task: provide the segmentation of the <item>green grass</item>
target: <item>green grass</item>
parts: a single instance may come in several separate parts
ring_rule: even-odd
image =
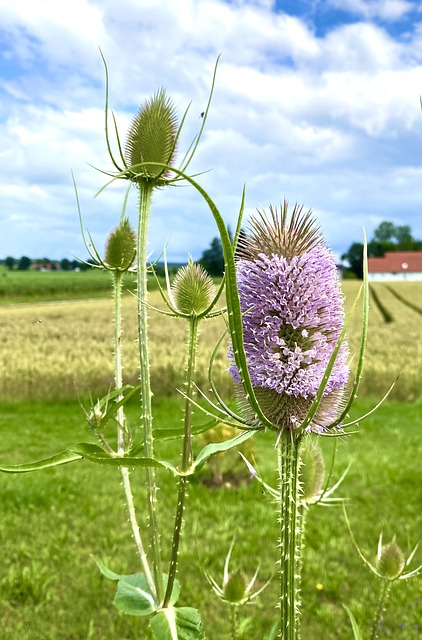
[[[0,541],[2,556],[0,575],[1,640],[72,640],[149,639],[143,620],[123,616],[111,605],[115,585],[101,576],[89,554],[96,554],[115,571],[130,572],[139,570],[127,523],[118,472],[82,461],[31,475],[0,475]],[[421,438],[422,404],[389,402],[362,425],[359,433],[339,442],[335,473],[337,478],[351,459],[355,461],[339,494],[350,499],[347,508],[357,541],[372,561],[381,529],[387,542],[395,534],[405,553],[419,540],[422,528]],[[187,518],[183,533],[180,578],[182,582],[181,604],[200,607],[209,640],[228,640],[227,611],[212,595],[198,567],[198,557],[217,580],[221,581],[224,557],[234,535],[237,541],[234,558],[250,577],[259,561],[261,585],[275,570],[277,530],[273,505],[263,496],[258,483],[249,480],[247,472],[242,470],[242,482],[236,487],[209,488],[198,479],[190,484]],[[351,631],[342,604],[347,604],[362,625],[365,639],[376,601],[378,583],[356,556],[340,508],[313,507],[308,516],[303,591],[303,639],[344,640],[351,638]],[[4,403],[0,420],[1,439],[0,460],[9,463],[37,459],[88,438],[78,404],[51,404]],[[421,577],[395,586],[385,617],[384,637],[411,640],[422,637],[422,617],[420,607]],[[276,616],[277,584],[276,579],[255,604],[243,612],[253,618],[246,638],[261,640]],[[159,517],[164,524],[172,521],[175,504],[175,481],[166,473],[159,473]],[[255,438],[256,460],[267,482],[273,482],[276,463],[270,434]],[[171,398],[155,403],[155,423],[160,426],[175,424],[180,419],[178,399]],[[178,460],[178,444],[162,444],[159,453]],[[142,472],[132,475],[143,514]],[[372,405],[369,399],[360,399],[354,413],[365,411]],[[164,558],[168,557],[170,529],[163,533]],[[328,460],[334,442],[327,438],[322,443]],[[137,421],[138,407],[130,406],[129,417]],[[414,561],[422,563],[421,550]]]
[[[39,300],[48,301],[52,300],[73,299],[92,297],[103,297],[109,295],[110,287],[110,276],[103,271],[96,269],[78,272],[70,271],[52,271],[48,272],[7,270],[3,269],[0,272],[0,304],[18,302],[29,302]],[[125,276],[124,287],[133,290],[135,286],[135,277],[132,273]]]

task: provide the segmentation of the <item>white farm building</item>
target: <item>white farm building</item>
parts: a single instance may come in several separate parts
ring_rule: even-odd
[[[383,257],[376,257],[368,258],[368,277],[370,281],[422,281],[422,251],[398,251],[396,252],[386,252]]]

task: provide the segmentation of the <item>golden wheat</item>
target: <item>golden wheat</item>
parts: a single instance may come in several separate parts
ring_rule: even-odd
[[[5,400],[46,399],[70,398],[103,395],[113,383],[113,336],[111,300],[81,300],[77,301],[13,305],[0,307],[0,397]],[[390,287],[378,283],[374,285],[379,298],[395,319],[387,325],[373,303],[370,310],[369,337],[361,394],[377,396],[386,391],[397,375],[402,374],[391,396],[400,399],[413,400],[421,395],[422,343],[420,337],[421,315],[393,295],[392,291],[422,310],[422,283],[396,283]],[[185,363],[186,324],[184,320],[168,318],[150,310],[150,341],[152,387],[155,395],[173,394],[176,388],[182,389]],[[124,328],[124,382],[136,383],[138,358],[136,340],[136,300],[128,295],[123,300]],[[202,328],[197,370],[197,382],[201,388],[207,389],[208,362],[214,346],[225,329],[224,320],[218,318],[205,322]],[[216,379],[223,392],[233,387],[227,371],[226,347],[222,347],[216,359],[215,370]],[[350,325],[349,338],[352,352],[356,353],[359,345],[359,317],[359,313]],[[359,288],[359,282],[343,282],[348,309]],[[160,306],[159,293],[151,292],[150,305]]]

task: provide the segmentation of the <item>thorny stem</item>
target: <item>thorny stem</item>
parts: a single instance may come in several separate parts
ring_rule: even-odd
[[[133,536],[142,568],[152,594],[156,595],[155,587],[141,537],[135,509],[128,468],[124,467],[120,467],[128,514]],[[121,351],[122,341],[122,320],[121,303],[122,273],[114,270],[113,276],[114,316],[114,353],[115,385],[117,390],[123,386],[122,365],[122,355]],[[125,434],[126,420],[123,406],[118,408],[117,417],[118,424],[117,441],[117,448],[119,454],[125,452]],[[119,402],[122,398],[120,394],[115,401]]]
[[[238,640],[238,636],[237,632],[238,626],[238,614],[236,605],[232,604],[230,605],[231,629],[231,640]]]
[[[149,214],[151,206],[153,186],[143,181],[139,186],[139,212],[137,250],[137,305],[140,379],[143,433],[144,437],[144,449],[146,457],[153,458],[152,410],[151,401],[152,394],[151,390],[148,345],[148,317],[146,304],[147,300],[147,234]],[[162,602],[164,594],[163,578],[161,567],[161,554],[156,510],[157,494],[157,488],[154,468],[146,468],[146,475],[147,493],[150,539],[157,604]]]
[[[298,611],[299,605],[298,598],[299,584],[300,550],[299,521],[300,517],[299,508],[299,471],[300,459],[299,455],[300,439],[293,436],[291,437],[288,431],[280,436],[278,447],[278,458],[280,493],[280,583],[280,640],[297,640],[299,631]]]
[[[380,596],[376,613],[373,623],[370,640],[376,640],[380,638],[381,623],[382,617],[389,594],[391,586],[391,582],[387,580],[383,580],[383,584],[381,589]]]
[[[182,463],[181,470],[186,473],[190,470],[193,461],[192,444],[192,404],[190,400],[193,396],[194,391],[193,380],[196,358],[198,338],[198,328],[199,322],[197,318],[193,316],[190,320],[188,348],[188,356],[186,376],[186,394],[184,416],[184,428],[182,458]],[[188,479],[186,475],[181,475],[179,481],[179,487],[171,553],[168,581],[164,600],[163,607],[167,607],[170,601],[177,569],[180,540]]]

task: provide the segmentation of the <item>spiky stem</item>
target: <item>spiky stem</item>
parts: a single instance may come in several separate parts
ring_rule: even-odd
[[[122,314],[121,305],[122,283],[122,273],[118,271],[112,272],[113,280],[113,300],[114,304],[113,308],[114,328],[114,367],[115,385],[116,389],[120,389],[123,385],[122,364]],[[120,470],[131,529],[142,568],[152,594],[156,595],[155,587],[148,562],[137,521],[128,468],[122,466]],[[117,449],[120,454],[125,451],[126,444],[125,440],[126,426],[126,420],[123,406],[120,406],[117,412],[118,429],[117,434]],[[116,399],[117,402],[121,401],[122,397],[120,394]]]
[[[231,640],[238,640],[238,632],[237,634],[238,626],[238,614],[236,605],[232,604],[230,605],[231,629]]]
[[[377,610],[374,619],[371,632],[370,640],[378,640],[380,637],[380,631],[381,625],[382,615],[385,609],[386,603],[390,592],[391,586],[391,582],[387,580],[383,580]]]
[[[140,387],[145,456],[153,458],[153,446],[151,392],[148,341],[147,284],[147,235],[149,215],[151,206],[153,188],[148,182],[144,182],[139,185],[139,211],[137,249],[137,301],[140,383]],[[149,521],[150,539],[154,579],[156,589],[157,605],[162,602],[164,594],[159,533],[156,510],[157,490],[155,472],[154,468],[146,468],[147,497]]]
[[[199,321],[195,316],[190,319],[188,346],[188,357],[186,375],[186,395],[184,413],[184,428],[181,471],[187,473],[191,467],[193,461],[192,444],[192,405],[191,400],[194,392],[193,381],[196,359],[198,339],[198,327]],[[183,521],[183,517],[188,479],[186,475],[181,475],[179,481],[178,501],[177,504],[174,528],[168,581],[163,606],[167,606],[170,600],[172,592],[177,569],[181,530]]]
[[[278,449],[278,460],[280,495],[280,578],[281,582],[280,601],[280,640],[297,640],[298,636],[299,622],[298,599],[300,555],[299,541],[299,471],[300,459],[299,455],[300,439],[290,436],[290,432],[286,432],[279,438]]]

